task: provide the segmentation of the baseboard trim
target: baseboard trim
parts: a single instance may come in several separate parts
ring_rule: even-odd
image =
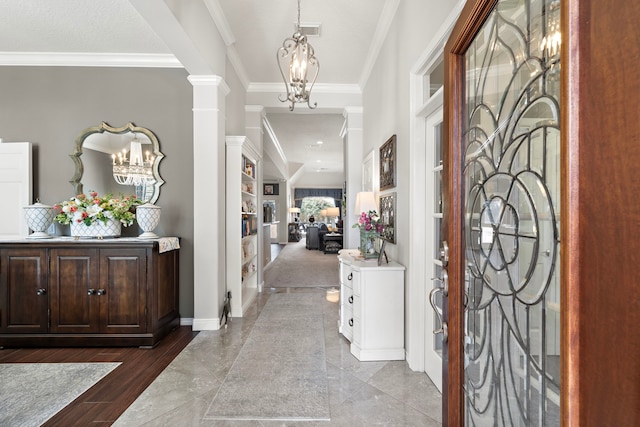
[[[180,326],[192,326],[194,321],[194,319],[192,318],[180,318]]]
[[[192,324],[192,330],[196,331],[215,330],[220,330],[220,320],[217,318],[213,319],[193,319]]]

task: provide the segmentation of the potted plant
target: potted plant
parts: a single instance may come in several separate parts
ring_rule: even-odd
[[[121,235],[121,225],[128,226],[135,221],[135,207],[142,202],[134,195],[119,198],[114,198],[111,192],[100,197],[97,192],[93,191],[87,195],[80,194],[65,201],[55,204],[54,208],[57,213],[54,220],[62,224],[69,224],[72,237],[116,237]]]
[[[359,228],[360,232],[360,252],[364,258],[378,258],[379,248],[378,242],[380,235],[384,230],[384,226],[381,219],[375,210],[369,210],[371,211],[361,213],[357,223],[353,225],[353,228]]]

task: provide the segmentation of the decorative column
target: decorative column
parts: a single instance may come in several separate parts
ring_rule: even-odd
[[[359,245],[359,233],[351,227],[356,223],[357,218],[354,212],[357,192],[362,191],[363,138],[363,107],[346,107],[343,114],[345,118],[345,124],[341,135],[344,141],[344,166],[346,185],[346,205],[345,214],[343,214],[343,230],[344,235],[343,240],[343,248],[357,248]]]
[[[193,166],[194,186],[193,214],[194,220],[194,240],[193,244],[194,260],[194,311],[193,330],[219,330],[225,291],[225,187],[225,97],[230,90],[222,78],[216,75],[192,75],[187,77],[193,86],[194,158]]]

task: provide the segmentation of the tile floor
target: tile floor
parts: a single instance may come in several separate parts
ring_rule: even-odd
[[[373,362],[360,362],[350,354],[348,341],[338,333],[338,303],[323,298],[324,329],[331,421],[303,421],[293,422],[254,420],[233,421],[225,420],[203,420],[204,415],[239,353],[257,318],[270,295],[277,292],[319,292],[328,295],[327,289],[315,288],[268,288],[261,293],[244,318],[234,318],[227,328],[216,331],[201,332],[192,342],[117,421],[115,426],[282,426],[441,426],[441,395],[425,374],[411,371],[405,361]]]

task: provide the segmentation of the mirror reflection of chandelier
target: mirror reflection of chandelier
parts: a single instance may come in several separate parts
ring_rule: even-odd
[[[124,149],[116,154],[112,154],[113,170],[113,177],[118,184],[136,186],[145,186],[154,184],[155,180],[152,169],[155,158],[147,150],[143,158],[141,143],[134,134],[134,137],[130,144],[129,158],[127,158],[127,150]]]

